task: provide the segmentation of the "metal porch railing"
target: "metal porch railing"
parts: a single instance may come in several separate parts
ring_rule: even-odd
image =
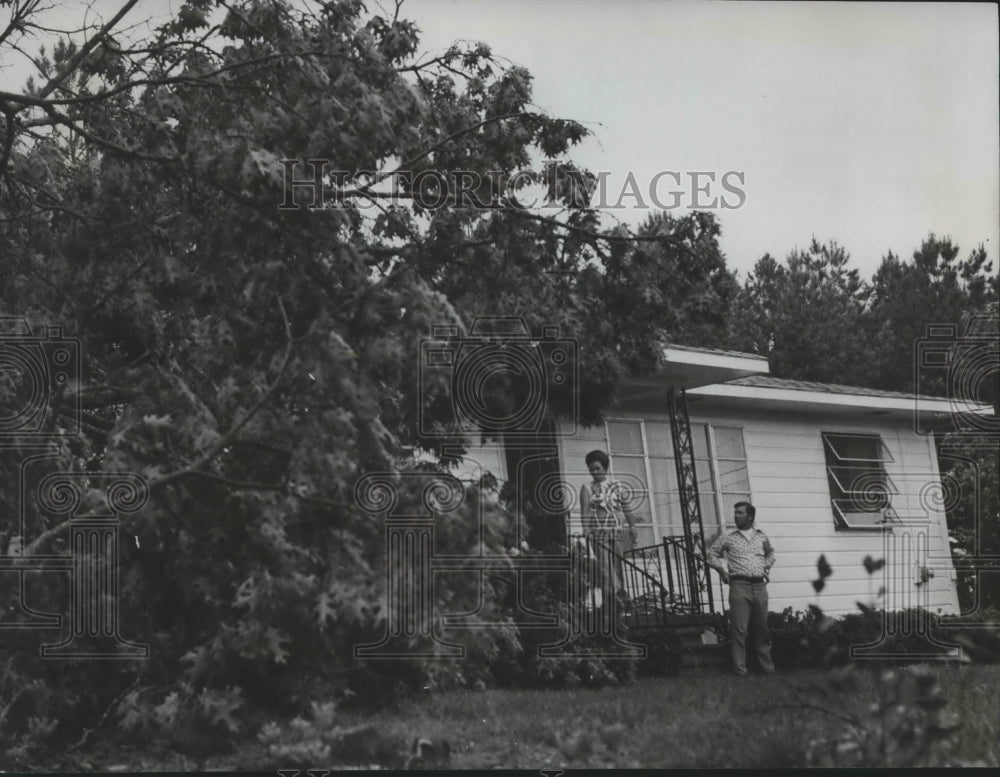
[[[642,569],[647,577],[655,581],[662,589],[655,601],[659,602],[668,615],[685,615],[692,622],[712,631],[724,640],[728,636],[717,627],[718,616],[725,613],[723,590],[721,578],[716,577],[717,591],[713,591],[712,576],[706,562],[688,548],[686,536],[666,536],[658,544],[627,550],[623,555],[626,563]],[[648,605],[655,603],[652,598],[643,598],[640,591],[639,605]],[[678,619],[667,617],[668,622],[677,623]],[[721,609],[716,610],[716,601]]]
[[[610,569],[625,590],[626,598],[615,604],[621,607],[629,625],[638,628],[668,628],[680,625],[696,625],[711,631],[725,639],[716,622],[715,598],[709,586],[710,577],[703,561],[685,548],[685,537],[667,537],[659,544],[632,549],[617,555],[613,548],[591,535],[575,535],[576,539],[583,540],[579,547],[591,561],[598,578],[585,590],[586,606],[593,608],[608,604],[604,600],[608,594],[600,589],[601,575],[608,575]]]

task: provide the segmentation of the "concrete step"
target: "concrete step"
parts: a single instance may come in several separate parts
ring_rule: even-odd
[[[671,630],[680,637],[682,643],[688,646],[701,645],[715,645],[721,641],[718,634],[710,629],[697,626],[688,626],[690,627],[676,628]]]
[[[626,622],[638,627],[682,629],[687,628],[702,629],[708,627],[721,625],[723,618],[720,614],[704,613],[695,614],[682,612],[631,611],[627,609],[623,616]]]
[[[686,668],[719,667],[727,667],[730,663],[730,654],[728,645],[723,643],[715,644],[700,644],[688,646],[682,657],[682,666]]]

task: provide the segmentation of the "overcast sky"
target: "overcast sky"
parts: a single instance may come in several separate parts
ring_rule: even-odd
[[[782,260],[791,249],[834,238],[850,252],[853,264],[868,278],[889,249],[907,258],[929,232],[953,237],[964,253],[984,242],[996,268],[1000,241],[1000,69],[996,5],[972,3],[823,3],[625,0],[405,0],[403,14],[419,23],[425,48],[440,49],[457,39],[484,40],[498,54],[528,68],[534,76],[535,104],[558,116],[580,120],[595,133],[572,157],[595,172],[606,172],[604,201],[615,217],[635,225],[658,203],[682,214],[686,205],[715,203],[723,231],[721,242],[730,267],[744,275],[766,251]],[[180,4],[180,0],[143,0],[127,19],[134,22]],[[15,68],[0,72],[3,87],[20,86],[8,82]],[[104,15],[119,2],[99,0]]]
[[[744,274],[765,251],[779,258],[811,241],[835,239],[849,250],[854,265],[869,277],[888,249],[908,258],[928,232],[951,236],[966,252],[984,242],[996,267],[1000,240],[1000,70],[996,5],[971,3],[667,2],[652,0],[484,0],[408,0],[403,9],[422,26],[426,46],[441,47],[456,38],[479,38],[535,75],[535,102],[555,114],[584,122],[596,135],[576,157],[592,169],[609,171],[609,201],[615,202],[631,171],[643,190],[659,171],[715,172],[717,183],[728,170],[744,173],[742,208],[717,210],[723,229],[722,245],[730,267]],[[671,205],[675,178],[660,177],[660,203]],[[739,201],[716,183],[700,200]],[[646,214],[624,197],[628,209],[613,212],[631,223]],[[691,202],[690,177],[681,178],[686,200]]]

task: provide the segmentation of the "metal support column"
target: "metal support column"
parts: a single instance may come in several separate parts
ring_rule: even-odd
[[[714,611],[708,568],[705,562],[705,539],[698,490],[698,484],[691,431],[684,390],[678,391],[673,385],[668,392],[668,406],[684,533],[684,541],[687,552],[687,568],[693,608],[698,611],[702,610],[702,590],[707,598],[708,611]]]

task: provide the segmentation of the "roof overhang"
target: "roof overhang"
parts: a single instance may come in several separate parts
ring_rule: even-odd
[[[689,393],[689,401],[696,398],[723,402],[727,406],[790,411],[848,413],[873,416],[892,415],[907,415],[926,423],[945,420],[954,415],[992,416],[993,408],[987,404],[936,397],[907,396],[893,397],[827,392],[805,389],[716,384],[694,388]]]
[[[663,349],[664,362],[660,369],[651,375],[627,378],[619,385],[619,401],[627,401],[650,395],[662,396],[662,392],[670,387],[692,389],[721,383],[750,375],[765,375],[769,373],[768,361],[765,357],[737,352],[709,350],[670,346]]]

